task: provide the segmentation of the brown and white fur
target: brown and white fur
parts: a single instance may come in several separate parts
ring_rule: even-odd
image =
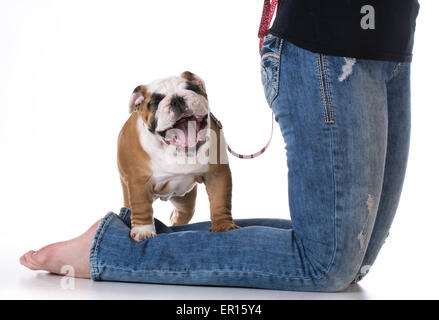
[[[131,97],[129,107],[131,115],[121,130],[118,140],[118,166],[123,190],[124,206],[131,209],[131,237],[138,242],[156,235],[153,217],[153,201],[158,198],[171,201],[175,207],[170,218],[172,225],[188,224],[194,214],[197,189],[197,183],[205,183],[210,205],[211,231],[226,231],[238,228],[233,222],[231,211],[232,179],[228,161],[223,161],[226,156],[224,138],[218,125],[211,119],[204,81],[193,73],[186,71],[179,76],[158,80],[148,85],[137,86]],[[199,161],[198,156],[208,154],[209,161]]]

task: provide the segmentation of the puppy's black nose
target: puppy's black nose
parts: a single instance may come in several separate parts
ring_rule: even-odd
[[[186,103],[184,98],[179,96],[175,96],[171,98],[170,106],[171,110],[176,114],[179,114],[185,111],[186,107]]]

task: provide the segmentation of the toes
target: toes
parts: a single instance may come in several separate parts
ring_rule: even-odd
[[[35,253],[35,251],[31,250],[24,254],[20,257],[20,262],[21,264],[25,264],[29,263],[29,257]]]
[[[38,263],[34,260],[34,255],[38,252],[36,252],[32,250],[28,252],[20,257],[20,260],[19,260],[22,265],[32,270],[36,270],[40,269],[40,267]]]
[[[25,266],[32,270],[46,270],[48,265],[51,258],[51,254],[52,250],[48,250],[50,249],[46,247],[36,251],[32,250],[23,255],[20,259],[20,263]]]

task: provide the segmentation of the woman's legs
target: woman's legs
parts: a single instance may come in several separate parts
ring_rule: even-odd
[[[37,251],[32,250],[20,257],[20,263],[32,270],[43,270],[58,274],[65,274],[67,271],[70,276],[81,278],[90,278],[90,252],[92,243],[101,220],[95,223],[84,233],[78,237],[67,241],[59,242],[46,246]],[[291,229],[291,221],[278,219],[238,219],[234,222],[242,227],[253,226],[268,226],[274,228]],[[184,225],[172,227],[168,227],[158,220],[154,220],[158,233],[168,233],[182,231],[210,231],[210,222],[195,223],[190,225]],[[131,226],[130,219],[130,210],[122,207],[119,217],[127,226]]]
[[[358,61],[315,54],[273,37],[267,37],[262,52],[263,79],[267,97],[279,123],[285,140],[289,173],[289,193],[292,227],[289,222],[268,220],[264,223],[255,220],[240,229],[222,233],[207,232],[208,223],[169,228],[157,221],[158,236],[139,243],[129,238],[129,228],[126,223],[128,212],[119,216],[110,213],[101,222],[94,236],[90,251],[90,271],[92,279],[139,282],[236,286],[305,291],[335,291],[345,289],[354,278],[362,263],[374,224],[381,193],[386,156],[388,119],[386,83],[396,65],[390,62]]]
[[[91,252],[92,279],[168,283],[245,286],[293,290],[330,291],[343,289],[353,280],[363,260],[373,228],[382,187],[387,144],[387,95],[386,84],[396,64],[388,62],[359,61],[311,53],[276,38],[268,37],[263,47],[263,76],[267,98],[273,109],[282,131],[286,144],[289,172],[289,191],[293,229],[262,226],[250,226],[224,233],[208,233],[206,224],[189,225],[180,230],[167,228],[155,238],[142,243],[135,243],[128,238],[128,226],[116,215],[107,215],[98,231]]]
[[[268,36],[262,49],[263,79],[266,95],[279,123],[286,144],[289,173],[289,187],[290,209],[295,237],[302,251],[309,259],[307,269],[319,270],[330,283],[337,280],[353,279],[360,266],[367,247],[374,223],[382,186],[387,143],[387,83],[397,63],[348,59],[311,53],[272,36]]]
[[[362,266],[356,279],[359,282],[369,270],[376,258],[389,233],[390,228],[398,206],[404,180],[407,164],[410,142],[411,115],[410,90],[410,63],[403,63],[397,65],[387,85],[388,117],[388,128],[386,160],[382,193],[379,204],[375,224]]]

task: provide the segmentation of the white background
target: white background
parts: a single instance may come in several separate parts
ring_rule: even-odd
[[[116,143],[119,130],[128,117],[128,102],[131,92],[137,85],[188,70],[200,75],[206,81],[211,108],[223,124],[228,144],[241,153],[255,152],[265,144],[270,132],[271,114],[264,97],[260,77],[257,32],[263,1],[205,1],[201,0],[121,1],[47,1],[1,0],[0,5],[0,273],[0,298],[224,298],[386,298],[439,298],[437,273],[439,269],[438,150],[438,44],[437,1],[422,0],[416,36],[412,78],[412,140],[407,176],[397,215],[390,236],[369,276],[360,284],[341,294],[311,294],[262,290],[109,283],[93,283],[87,280],[76,280],[76,290],[65,290],[60,287],[60,277],[27,270],[17,262],[21,254],[49,243],[77,236],[108,211],[118,211],[122,204],[122,196],[116,163]],[[283,140],[276,124],[272,145],[262,157],[252,160],[231,159],[234,184],[233,213],[235,218],[289,218],[287,194],[287,172]],[[201,186],[194,221],[209,220],[207,197]],[[155,205],[156,217],[167,223],[171,204],[158,201]]]

